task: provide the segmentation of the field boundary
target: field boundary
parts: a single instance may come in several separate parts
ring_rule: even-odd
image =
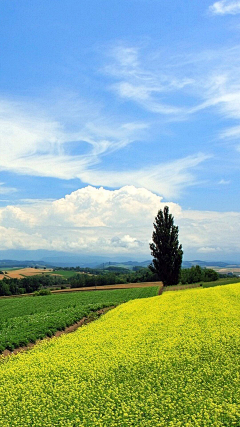
[[[61,335],[70,333],[75,331],[79,328],[98,319],[101,316],[107,312],[115,308],[116,304],[111,306],[102,308],[98,310],[90,312],[88,316],[85,316],[77,322],[67,327],[63,330],[61,331],[59,330],[54,333],[51,337],[46,337],[42,339],[38,339],[35,343],[28,343],[27,346],[24,346],[16,348],[12,351],[5,349],[0,355],[0,359],[5,358],[14,354],[15,355],[19,353],[27,351],[31,349],[39,343],[45,341],[43,340],[48,340],[48,341],[56,337],[60,337]]]
[[[54,290],[50,290],[51,294],[79,292],[90,291],[96,291],[113,290],[130,289],[137,288],[158,287],[162,288],[162,282],[157,281],[159,282],[143,282],[131,283],[114,285],[98,286],[85,287],[73,288],[60,289]],[[7,295],[0,296],[0,299],[11,298],[23,297],[32,296],[34,295],[34,292],[30,293],[28,293],[12,295],[7,296]]]
[[[60,293],[86,291],[98,291],[105,290],[124,289],[139,288],[154,287],[158,287],[163,286],[161,282],[157,281],[159,282],[139,282],[135,283],[119,284],[113,285],[97,286],[85,287],[73,288],[54,290],[50,292],[52,293]]]
[[[177,291],[190,289],[197,288],[201,287],[199,283],[195,284],[194,283],[192,284],[179,285],[169,286],[163,287],[162,293],[163,292]]]

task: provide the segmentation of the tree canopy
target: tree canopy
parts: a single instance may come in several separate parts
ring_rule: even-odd
[[[164,286],[176,285],[179,281],[180,272],[183,254],[182,247],[179,243],[178,238],[178,227],[174,225],[174,217],[169,212],[168,206],[165,206],[163,210],[159,210],[154,223],[153,222],[154,230],[152,236],[152,243],[150,244],[151,254],[153,256],[153,260],[149,267],[151,271],[158,274],[159,279],[163,282]]]

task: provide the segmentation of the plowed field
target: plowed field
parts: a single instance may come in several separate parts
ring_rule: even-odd
[[[37,274],[41,274],[50,272],[53,270],[51,269],[43,269],[37,268],[39,269],[31,268],[21,268],[23,269],[5,270],[3,268],[4,274],[0,274],[0,280],[1,280],[5,277],[11,278],[15,278],[20,279],[27,276],[33,276]],[[7,274],[5,274],[6,271]]]

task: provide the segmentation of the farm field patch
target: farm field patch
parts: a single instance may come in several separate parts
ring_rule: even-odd
[[[214,268],[218,273],[223,274],[230,274],[228,273],[236,274],[240,274],[240,268],[238,267],[232,267],[222,268],[218,268],[214,267]],[[211,268],[210,266],[209,268]]]
[[[90,291],[99,290],[97,291],[104,290],[111,290],[124,289],[145,288],[158,287],[158,288],[163,286],[161,282],[140,282],[138,283],[131,283],[121,284],[109,285],[85,287],[77,288],[73,288],[61,289],[52,291],[52,293],[64,293],[80,291]]]
[[[119,306],[96,321],[68,335],[42,342],[29,351],[3,360],[0,365],[1,390],[0,399],[0,427],[51,427],[55,426],[70,427],[115,427],[119,426],[154,427],[230,427],[239,425],[240,413],[240,381],[239,372],[240,320],[239,316],[240,304],[240,283],[221,287],[173,292],[167,292],[158,297],[134,300]]]
[[[202,282],[202,286],[205,288],[218,286],[221,285],[221,286],[224,285],[236,283],[238,283],[240,279],[235,277],[230,277],[228,278],[221,278],[216,281],[210,282]]]
[[[75,271],[63,270],[53,270],[49,272],[49,274],[58,275],[63,277],[64,278],[68,279],[68,278],[76,275],[77,274],[82,274]]]
[[[187,289],[200,287],[205,288],[220,286],[230,284],[239,283],[239,278],[234,277],[231,277],[227,278],[220,278],[217,280],[216,281],[204,282],[203,281],[195,283],[189,284],[183,284],[185,285],[179,284],[174,286],[170,286],[164,287],[163,291],[165,292],[168,291],[175,291]]]
[[[26,277],[33,276],[39,274],[44,274],[52,272],[52,269],[43,269],[37,268],[39,269],[31,268],[22,268],[20,269],[6,269],[1,270],[7,273],[3,274],[0,274],[0,280],[1,280],[5,277],[21,279],[21,278]]]
[[[19,347],[24,346],[28,343],[32,343],[47,336],[52,336],[58,330],[62,330],[77,322],[82,318],[99,309],[119,304],[135,298],[143,298],[157,295],[158,291],[158,287],[154,287],[92,292],[73,292],[62,294],[56,294],[47,296],[12,298],[4,298],[0,299],[0,352],[5,349],[12,350]]]

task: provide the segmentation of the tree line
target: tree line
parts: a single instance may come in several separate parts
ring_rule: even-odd
[[[10,278],[4,277],[0,282],[0,296],[5,296],[18,295],[35,292],[43,288],[61,286],[66,284],[66,280],[59,276],[49,275],[34,275],[36,276],[25,277],[20,279],[14,278]]]
[[[102,286],[122,284],[126,283],[149,282],[154,282],[159,280],[158,275],[152,272],[147,268],[142,268],[135,272],[130,271],[126,273],[126,268],[123,274],[120,267],[119,271],[115,271],[99,270],[97,274],[77,274],[69,278],[68,282],[72,288],[94,286]]]
[[[59,289],[68,287],[72,288],[102,286],[141,282],[155,282],[160,280],[160,279],[157,273],[153,273],[149,268],[142,268],[135,272],[131,271],[126,273],[118,272],[110,272],[103,270],[99,270],[96,275],[96,270],[88,268],[88,273],[82,273],[76,272],[75,275],[67,279],[60,276],[57,276],[45,274],[26,277],[20,279],[4,277],[0,282],[0,296],[9,296],[35,292],[45,288]],[[214,270],[202,268],[198,266],[194,266],[189,269],[182,269],[180,272],[180,283],[185,284],[196,283],[201,281],[206,282],[218,280],[219,276]]]

